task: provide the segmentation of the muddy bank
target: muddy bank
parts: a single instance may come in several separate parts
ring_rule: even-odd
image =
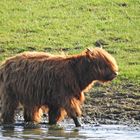
[[[91,123],[112,124],[136,124],[140,125],[140,89],[138,85],[134,85],[133,83],[125,83],[127,82],[120,84],[110,84],[112,83],[105,85],[95,85],[95,87],[89,92],[91,93],[86,94],[86,100],[83,111],[83,116],[82,120],[86,123]]]

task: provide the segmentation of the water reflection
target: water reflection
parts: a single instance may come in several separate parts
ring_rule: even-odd
[[[86,125],[80,128],[75,128],[75,126],[73,125],[55,126],[51,126],[51,127],[46,124],[40,125],[40,128],[39,126],[31,128],[30,126],[28,129],[28,127],[22,124],[21,125],[17,124],[19,125],[1,126],[0,127],[0,140],[8,140],[6,139],[15,140],[63,140],[67,139],[74,140],[86,140],[84,139],[93,140],[129,140],[127,139],[135,140],[139,140],[140,138],[140,130],[137,128],[131,128],[127,126],[113,125],[104,125],[98,126],[90,125]]]
[[[44,140],[49,139],[54,139],[52,140],[58,139],[56,140],[60,139],[64,139],[73,138],[73,139],[80,138],[82,139],[86,137],[82,136],[79,135],[79,131],[78,129],[64,130],[66,129],[60,126],[51,126],[51,127],[46,125],[42,126],[39,127],[41,128],[31,128],[29,125],[29,129],[26,125],[26,128],[24,125],[18,126],[20,125],[13,126],[15,125],[3,125],[5,126],[1,126],[1,128],[0,139],[4,139],[8,138],[13,139],[11,138],[16,139],[27,139],[25,140],[31,139],[29,140],[33,139],[36,140],[40,139]]]

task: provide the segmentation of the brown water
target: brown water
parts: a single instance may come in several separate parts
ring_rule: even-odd
[[[64,124],[64,123],[57,126],[51,126],[51,127],[46,124],[41,124],[39,128],[26,128],[21,124],[16,124],[13,126],[0,126],[0,140],[63,140],[67,139],[72,140],[115,140],[140,140],[140,129],[137,127],[131,127],[124,125],[97,125],[99,126],[92,124],[94,125],[84,125],[80,128],[76,128],[73,124]]]

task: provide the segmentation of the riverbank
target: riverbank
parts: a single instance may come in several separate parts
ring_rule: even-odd
[[[84,123],[111,124],[125,124],[129,125],[131,124],[135,125],[140,125],[140,90],[139,86],[130,82],[124,81],[124,82],[120,84],[116,84],[112,83],[104,85],[95,85],[95,87],[90,91],[91,92],[86,94],[86,100],[83,111],[84,112],[83,115],[82,119]]]

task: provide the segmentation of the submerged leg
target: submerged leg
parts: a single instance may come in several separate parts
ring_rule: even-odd
[[[50,125],[57,124],[58,121],[61,116],[61,110],[59,108],[55,108],[51,107],[50,109],[49,107],[49,113],[48,111],[49,119],[49,123]]]
[[[39,107],[33,107],[29,106],[31,107],[24,107],[24,118],[25,122],[35,122],[39,123],[41,119],[42,112],[41,112]]]
[[[77,117],[72,117],[73,120],[76,126],[77,127],[81,127],[81,125]]]
[[[80,106],[77,104],[70,104],[72,103],[68,104],[65,108],[66,112],[67,112],[68,116],[72,118],[74,122],[76,127],[80,127],[81,125],[78,119],[78,117],[81,113]]]
[[[67,109],[66,109],[68,116],[72,118],[74,122],[76,127],[80,127],[81,125],[77,117],[78,117],[78,116],[74,109],[73,108],[69,108]]]
[[[3,94],[2,101],[2,108],[1,106],[2,109],[1,114],[2,122],[5,124],[9,124],[14,122],[14,119],[15,111],[18,105],[18,103],[16,99],[14,97],[8,96],[8,94],[4,95]]]

